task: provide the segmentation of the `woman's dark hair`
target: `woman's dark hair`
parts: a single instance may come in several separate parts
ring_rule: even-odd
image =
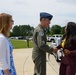
[[[76,45],[76,40],[75,42],[76,38],[76,23],[72,22],[68,22],[66,30],[66,39],[65,46],[63,47],[67,47],[68,45],[68,47],[72,45],[76,46],[74,45]]]

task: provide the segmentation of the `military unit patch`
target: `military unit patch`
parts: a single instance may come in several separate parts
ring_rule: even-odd
[[[40,36],[44,36],[44,32],[42,31],[40,32],[39,33]]]

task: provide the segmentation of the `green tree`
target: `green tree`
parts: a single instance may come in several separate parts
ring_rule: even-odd
[[[60,34],[61,33],[61,29],[62,29],[60,25],[53,25],[51,28],[51,32],[52,36],[54,34]]]
[[[64,34],[65,32],[65,26],[61,28],[61,34]]]
[[[29,25],[18,25],[20,26],[17,25],[15,26],[14,27],[11,33],[11,36],[32,36],[33,35],[34,27],[32,27]]]
[[[13,31],[13,35],[16,36],[20,36],[20,30],[19,26],[15,25],[17,26],[14,26],[13,30],[11,31]]]
[[[34,30],[34,28],[29,25],[21,25],[19,26],[20,30],[20,35],[23,36],[31,36]]]

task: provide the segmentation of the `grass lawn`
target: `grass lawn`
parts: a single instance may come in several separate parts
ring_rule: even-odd
[[[10,39],[11,42],[14,48],[15,49],[24,48],[28,48],[27,45],[27,41],[23,40],[18,40]],[[29,48],[32,48],[33,46],[33,42],[31,41],[29,41]]]

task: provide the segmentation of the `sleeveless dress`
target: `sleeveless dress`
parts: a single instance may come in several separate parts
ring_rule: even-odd
[[[7,39],[9,44],[10,52],[10,71],[9,69],[10,75],[17,75],[16,72],[14,65],[13,57],[12,53],[13,51],[13,47],[9,40]],[[0,70],[0,75],[5,75],[3,71],[4,70]]]

